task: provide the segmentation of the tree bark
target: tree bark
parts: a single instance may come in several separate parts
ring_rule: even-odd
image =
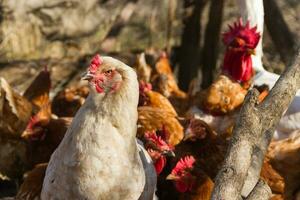
[[[270,35],[281,57],[281,59],[286,65],[286,66],[290,65],[291,62],[293,58],[296,54],[297,53],[295,40],[287,25],[277,4],[274,0],[264,0],[265,14],[265,21],[267,29],[268,29],[271,34]]]
[[[199,56],[201,32],[200,20],[203,9],[205,4],[206,4],[207,0],[184,0],[183,6],[184,8],[183,24],[184,24],[183,32],[181,38],[181,42],[179,60],[179,71],[178,76],[180,88],[187,91],[189,84],[190,80],[197,74],[197,70],[199,66],[199,60],[200,62]]]
[[[270,188],[267,183],[262,180],[260,180],[252,191],[249,195],[245,200],[265,200],[269,199],[272,193],[272,192]]]
[[[291,102],[297,91],[300,86],[300,53],[293,64],[293,65],[284,72],[274,86],[267,97],[262,103],[258,104],[258,92],[256,89],[252,89],[248,92],[233,131],[233,136],[223,165],[216,178],[214,191],[211,198],[217,200],[222,199],[229,200],[241,199],[241,192],[247,176],[248,171],[251,165],[256,146],[263,144],[259,142],[266,140],[261,140],[265,134],[273,135],[273,131],[275,126],[279,121],[283,113]],[[265,141],[264,147],[266,149],[269,143]],[[264,159],[262,155],[260,159]]]
[[[211,0],[210,6],[209,21],[206,27],[204,45],[202,57],[202,65],[203,63],[202,74],[203,79],[202,86],[204,88],[206,88],[211,85],[212,82],[214,78],[214,73],[216,68],[219,49],[221,27],[222,23],[223,14],[224,0]]]

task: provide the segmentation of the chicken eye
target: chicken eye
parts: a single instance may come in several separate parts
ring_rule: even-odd
[[[112,72],[112,70],[108,70],[104,72],[105,74],[110,75]]]

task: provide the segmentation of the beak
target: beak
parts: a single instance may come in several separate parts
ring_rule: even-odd
[[[81,80],[86,80],[91,81],[89,80],[93,79],[94,75],[89,72],[85,72],[83,75],[82,73]]]
[[[172,174],[169,174],[166,178],[166,180],[178,180],[178,177]]]
[[[189,140],[189,139],[194,137],[195,135],[191,132],[190,128],[187,128],[184,135],[183,141],[185,141]]]
[[[170,150],[171,151],[166,151],[162,152],[162,154],[170,157],[175,157],[175,153],[174,152]]]
[[[256,53],[255,49],[248,49],[249,54],[252,55],[256,55]]]

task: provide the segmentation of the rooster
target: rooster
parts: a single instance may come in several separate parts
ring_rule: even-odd
[[[209,200],[214,186],[212,179],[198,166],[199,164],[193,156],[186,156],[181,158],[173,169],[170,175],[167,176],[167,179],[173,181],[176,189],[180,193],[179,198],[181,200]]]
[[[245,96],[253,75],[253,69],[251,55],[254,54],[255,50],[260,38],[260,34],[256,32],[256,27],[251,28],[248,21],[244,26],[241,19],[232,26],[229,26],[229,30],[223,34],[223,41],[227,48],[225,54],[222,69],[222,75],[208,88],[201,93],[201,100],[200,102],[202,109],[214,114],[226,114],[232,112],[242,104]]]
[[[136,129],[138,97],[138,83],[136,74],[133,69],[121,62],[110,57],[101,57],[98,55],[93,58],[87,74],[82,78],[89,81],[91,92],[83,105],[76,114],[72,123],[61,143],[52,155],[46,171],[41,194],[42,199],[132,199],[138,199],[142,193],[145,185],[145,176],[141,160],[138,153],[137,143],[135,139]]]

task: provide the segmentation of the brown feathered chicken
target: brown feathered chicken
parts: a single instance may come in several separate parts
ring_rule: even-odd
[[[143,138],[144,133],[151,131],[156,131],[165,128],[169,135],[168,135],[166,140],[169,144],[174,146],[179,143],[182,139],[184,135],[182,126],[174,114],[168,112],[161,108],[146,106],[141,106],[139,107],[138,108],[138,130],[137,135],[139,138]]]
[[[110,57],[101,57],[97,55],[93,59],[87,73],[84,77],[89,83],[91,91],[85,102],[79,110],[73,120],[71,125],[59,146],[52,155],[46,171],[41,196],[42,200],[53,199],[120,199],[127,200],[138,199],[144,190],[145,182],[145,174],[141,160],[138,153],[138,149],[135,138],[136,133],[137,109],[139,95],[138,90],[138,83],[136,74],[133,69],[121,62]],[[153,198],[154,187],[152,193],[148,194],[148,199]]]
[[[0,81],[0,129],[1,135],[5,134],[9,137],[18,137],[22,132],[25,128],[31,116],[32,112],[32,104],[25,98],[13,90],[9,85],[4,78],[1,78]]]
[[[287,200],[291,200],[298,199],[300,195],[300,188],[299,190],[300,182],[300,131],[298,130],[291,134],[289,138],[282,140],[276,141],[272,141],[270,145],[268,150],[267,157],[269,159],[272,166],[284,179],[285,184],[284,191],[284,198]]]
[[[175,151],[176,158],[172,161],[173,163],[178,161],[178,159],[187,155],[192,155],[196,158],[197,162],[201,163],[201,168],[210,178],[214,179],[219,170],[222,165],[226,152],[229,142],[223,135],[219,135],[214,132],[208,124],[201,120],[192,118],[186,122],[187,125],[185,129],[185,134],[184,139],[175,147]]]
[[[36,77],[24,93],[23,96],[28,100],[36,107],[36,111],[38,111],[44,105],[50,102],[49,95],[51,87],[50,72],[49,72],[47,67],[45,67]]]
[[[270,163],[270,160],[267,158],[265,158],[261,171],[260,176],[269,186],[271,189],[273,198],[272,196],[271,200],[276,199],[283,196],[285,185],[284,179],[273,167]]]
[[[177,113],[181,114],[185,112],[187,108],[188,104],[188,96],[186,93],[179,89],[168,59],[166,53],[162,53],[162,54],[159,59],[155,66],[155,70],[151,79],[151,82],[153,85],[154,90],[157,91],[162,94],[169,99],[172,104],[177,112]]]
[[[20,95],[11,88],[8,84],[4,78],[0,78],[0,162],[0,177],[4,176],[10,178],[20,178],[27,167],[26,152],[26,143],[20,139],[20,135],[25,128],[31,116],[32,110],[32,106],[30,102],[25,98]]]
[[[72,121],[72,118],[59,118],[51,115],[51,105],[46,103],[37,114],[32,117],[27,126],[21,137],[27,142],[27,152],[26,150],[28,163],[31,166],[41,163],[49,161],[50,157],[54,151],[60,143],[64,136],[64,135]]]
[[[85,86],[67,88],[57,94],[54,98],[52,102],[52,109],[53,113],[60,117],[73,117],[75,114],[83,104],[89,93],[89,89],[88,86],[83,85]]]
[[[23,172],[31,168],[36,164],[43,162],[48,162],[51,155],[62,139],[66,130],[70,123],[70,119],[59,119],[52,115],[49,94],[51,85],[50,74],[46,67],[44,70],[40,72],[25,92],[23,97],[12,91],[7,84],[3,82],[5,93],[2,95],[8,95],[10,103],[8,105],[12,106],[12,111],[25,110],[23,113],[27,115],[34,115],[29,119],[23,121],[27,123],[23,129],[18,120],[19,119],[13,119],[16,121],[8,121],[9,117],[2,120],[8,120],[7,126],[19,125],[18,129],[11,129],[15,135],[14,137],[3,137],[2,132],[0,136],[0,141],[4,143],[0,146],[5,149],[4,157],[0,156],[1,160],[6,162],[0,162],[5,166],[3,174],[8,176],[10,178],[21,178]],[[3,112],[10,116],[9,110],[7,108],[5,104]]]
[[[18,200],[29,200],[40,199],[41,189],[42,191],[42,186],[46,170],[48,164],[46,163],[42,163],[37,165],[31,171],[27,172],[24,176],[24,180],[22,184],[19,189],[15,199]]]
[[[198,163],[196,159],[192,156],[186,156],[181,158],[166,179],[172,180],[174,184],[177,191],[180,192],[179,196],[179,200],[209,200],[213,190],[214,184],[212,180],[201,168],[201,163]]]
[[[144,144],[145,148],[153,161],[155,168],[157,174],[159,175],[163,170],[166,165],[167,161],[167,156],[175,156],[174,151],[173,153],[174,148],[172,145],[168,144],[165,140],[166,133],[161,134],[161,132],[165,132],[167,130],[160,130],[162,131],[154,132],[146,132],[144,136]]]
[[[150,83],[146,83],[142,81],[141,81],[139,85],[139,90],[140,94],[139,99],[139,106],[148,106],[158,108],[160,108],[171,114],[175,116],[177,116],[177,114],[174,108],[168,99],[164,96],[159,93],[152,90],[152,86]]]
[[[247,92],[238,82],[234,81],[228,77],[223,75],[222,75],[217,78],[217,79],[209,88],[201,92],[198,97],[200,101],[198,105],[200,105],[203,110],[213,114],[225,114],[233,111],[237,108],[243,103],[245,96]]]

